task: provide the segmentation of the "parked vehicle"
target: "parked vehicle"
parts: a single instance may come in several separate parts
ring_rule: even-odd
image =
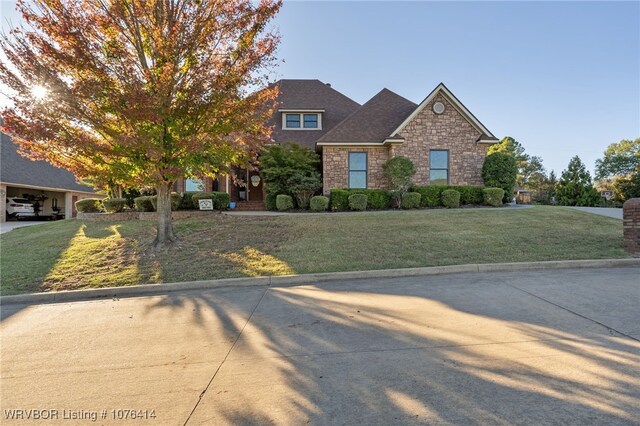
[[[26,199],[22,198],[13,197],[6,199],[6,212],[7,218],[12,218],[31,217],[35,216],[35,211],[32,202]]]

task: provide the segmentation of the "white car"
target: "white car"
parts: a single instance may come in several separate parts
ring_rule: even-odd
[[[6,198],[6,210],[7,218],[13,217],[17,218],[26,217],[30,217],[35,216],[34,206],[33,206],[32,202],[26,199],[15,197],[17,198]]]

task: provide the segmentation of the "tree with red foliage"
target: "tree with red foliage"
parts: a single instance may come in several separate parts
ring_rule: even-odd
[[[154,247],[162,247],[176,240],[172,227],[170,193],[175,180],[187,176],[214,176],[233,164],[247,162],[269,138],[270,129],[265,126],[276,95],[276,86],[261,90],[254,89],[267,86],[269,69],[277,63],[274,54],[280,38],[268,25],[281,6],[281,0],[223,0],[19,0],[18,7],[26,23],[0,36],[0,45],[6,57],[0,64],[0,81],[9,88],[11,105],[3,111],[4,131],[13,136],[23,154],[35,159],[43,159],[73,172],[79,177],[105,183],[155,188],[158,196],[158,223]]]

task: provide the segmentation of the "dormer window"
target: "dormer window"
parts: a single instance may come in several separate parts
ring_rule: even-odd
[[[282,114],[282,128],[285,130],[322,130],[322,112],[325,110],[298,111],[290,110],[281,110]]]

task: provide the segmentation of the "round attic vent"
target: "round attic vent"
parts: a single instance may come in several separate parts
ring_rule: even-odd
[[[445,108],[444,104],[440,102],[436,102],[433,106],[433,111],[437,114],[441,114],[444,112]]]

